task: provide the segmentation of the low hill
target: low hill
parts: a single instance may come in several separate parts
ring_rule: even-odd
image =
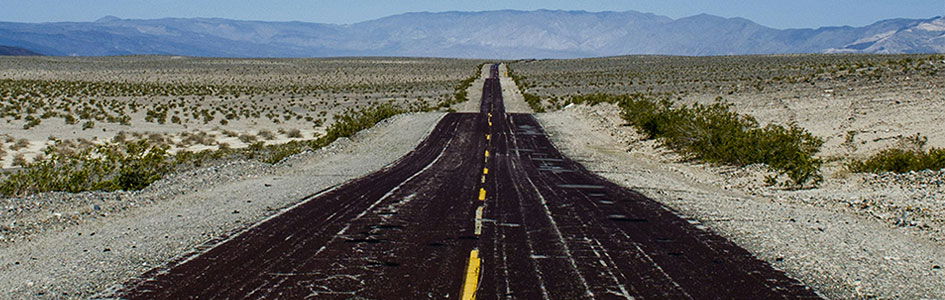
[[[32,51],[24,48],[4,46],[0,45],[0,56],[40,56],[41,54]]]
[[[272,22],[203,18],[177,18],[137,20],[106,17],[94,22],[26,23],[0,23],[0,44],[26,48],[46,54],[91,56],[153,54],[226,57],[420,56],[425,57],[496,58],[570,58],[646,54],[705,56],[718,55],[809,53],[928,53],[945,52],[945,19],[939,17],[927,19],[891,19],[860,27],[826,27],[814,29],[773,29],[742,18],[726,18],[704,14],[677,19],[635,11],[619,12],[555,11],[549,10],[526,11],[503,10],[478,12],[408,13],[352,24],[342,25],[299,22]]]

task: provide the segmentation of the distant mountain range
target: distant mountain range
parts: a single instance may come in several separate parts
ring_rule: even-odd
[[[42,54],[40,54],[23,48],[3,46],[0,46],[0,56],[38,56]]]
[[[198,18],[187,19],[175,18],[147,20],[134,20],[106,17],[94,22],[18,23],[0,22],[0,45],[23,48],[48,55],[96,56],[150,54],[227,57],[405,56],[482,58],[567,58],[641,54],[692,55],[780,54],[787,53],[945,53],[945,19],[938,17],[924,20],[904,19],[885,20],[863,27],[826,27],[815,29],[772,29],[742,18],[726,18],[704,14],[678,19],[638,12],[530,11],[504,11],[475,12],[408,13],[347,25],[294,22],[272,22]]]

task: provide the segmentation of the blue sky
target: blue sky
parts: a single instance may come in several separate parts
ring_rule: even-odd
[[[418,0],[412,1],[390,0],[349,0],[333,1],[311,0],[271,0],[267,1],[245,0],[1,0],[0,21],[26,22],[75,21],[92,21],[108,14],[124,18],[201,17],[216,17],[251,20],[298,21],[329,23],[352,23],[406,12],[421,11],[470,11],[508,9],[528,10],[549,9],[600,11],[619,11],[634,10],[659,14],[676,18],[705,13],[728,17],[745,17],[763,25],[779,28],[813,27],[843,25],[861,26],[883,19],[903,17],[908,18],[926,18],[945,15],[945,0],[690,0],[656,0],[648,1],[620,0],[546,0],[542,1],[522,0],[517,1],[473,0]]]

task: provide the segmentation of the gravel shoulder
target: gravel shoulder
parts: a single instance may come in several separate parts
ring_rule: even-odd
[[[467,101],[455,105],[454,109],[461,113],[476,113],[480,112],[480,101],[482,97],[482,91],[485,79],[489,77],[490,68],[490,64],[484,64],[481,69],[480,76],[475,80],[472,83],[467,90]]]
[[[524,97],[519,89],[515,88],[503,88],[502,91],[505,108],[507,113],[535,113],[525,101]],[[514,80],[508,75],[508,65],[503,63],[499,65],[500,85],[503,87],[516,87]]]
[[[858,190],[860,195],[852,192],[870,180],[855,181],[849,184],[828,183],[826,188],[807,191],[759,190],[753,180],[761,178],[760,172],[747,168],[728,168],[689,163],[660,147],[655,142],[643,140],[631,127],[623,126],[616,107],[611,105],[579,106],[537,116],[554,143],[562,152],[596,173],[614,182],[636,190],[668,206],[683,216],[697,220],[709,229],[722,235],[830,298],[941,298],[945,293],[945,248],[933,223],[923,226],[899,226],[843,199],[863,198],[877,203],[876,195],[868,196],[868,192],[893,194],[892,190],[878,185],[869,190]],[[899,198],[912,199],[907,194]]]
[[[297,204],[308,196],[388,166],[413,149],[430,131],[444,114],[440,113],[417,113],[393,117],[349,139],[341,139],[329,146],[313,152],[303,153],[273,166],[244,161],[238,161],[178,174],[162,180],[142,191],[130,193],[111,193],[49,194],[21,200],[37,204],[31,223],[33,229],[20,232],[0,247],[0,291],[9,298],[86,298],[151,269],[204,250],[210,245]]]

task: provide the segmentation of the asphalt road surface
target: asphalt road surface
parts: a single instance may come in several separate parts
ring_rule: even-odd
[[[209,298],[424,299],[428,298],[489,299],[691,298],[696,299],[735,298],[761,299],[796,298],[819,298],[814,292],[729,241],[702,228],[697,222],[681,218],[659,203],[600,178],[559,153],[530,114],[505,114],[496,65],[492,67],[491,77],[485,81],[480,113],[448,114],[416,149],[386,169],[306,198],[300,205],[264,222],[200,254],[151,271],[130,282],[113,296],[128,298]]]

